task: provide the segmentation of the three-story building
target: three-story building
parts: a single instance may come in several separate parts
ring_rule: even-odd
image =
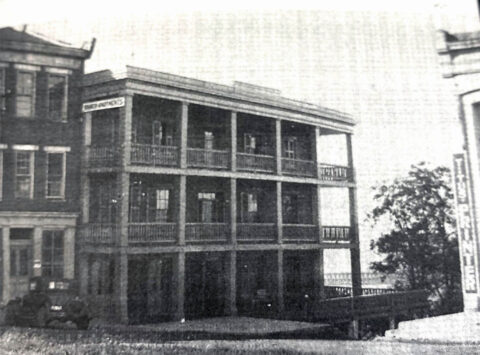
[[[315,105],[284,98],[275,90],[238,82],[231,87],[134,67],[128,65],[123,72],[101,71],[84,76],[83,135],[83,167],[81,171],[82,222],[79,253],[81,290],[89,296],[99,313],[106,317],[113,316],[123,322],[150,322],[162,320],[224,315],[294,312],[311,302],[325,297],[323,277],[323,253],[326,248],[347,248],[351,253],[353,294],[361,293],[356,197],[351,138],[354,122],[349,115]],[[321,201],[322,189],[345,188],[349,197],[349,223],[342,225],[324,225],[321,210],[329,208],[329,201]],[[320,140],[329,135],[343,135],[349,162],[345,165],[323,164]]]
[[[27,292],[29,276],[40,276],[73,279],[75,275],[75,232],[79,213],[81,140],[81,80],[84,73],[84,61],[90,57],[92,48],[84,49],[46,39],[40,36],[8,27],[0,29],[0,228],[1,232],[0,247],[0,304]]]

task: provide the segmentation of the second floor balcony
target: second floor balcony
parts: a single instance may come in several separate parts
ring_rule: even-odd
[[[228,169],[230,166],[230,152],[225,150],[202,149],[198,148],[188,148],[187,153],[187,167],[201,168],[222,169]]]
[[[174,146],[159,145],[145,144],[133,143],[131,147],[131,164],[137,165],[160,166],[178,166],[179,162],[179,151],[178,147]]]

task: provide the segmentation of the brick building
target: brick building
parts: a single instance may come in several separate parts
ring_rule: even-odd
[[[101,71],[84,76],[83,137],[83,167],[81,171],[81,228],[78,253],[81,290],[88,295],[100,314],[125,322],[140,323],[164,320],[224,315],[294,312],[308,303],[325,297],[323,277],[323,252],[329,248],[347,248],[351,255],[353,293],[357,295],[361,292],[356,196],[351,138],[354,122],[349,115],[314,105],[281,97],[279,91],[243,83],[226,86],[128,66],[121,72]],[[321,201],[322,191],[333,188],[344,189],[349,199],[348,225],[322,225],[321,210],[329,208],[329,200]],[[348,166],[323,164],[319,141],[330,135],[342,137],[348,157]]]
[[[0,247],[0,303],[5,303],[10,299],[24,294],[28,288],[28,277],[39,275],[71,279],[75,277],[75,233],[79,211],[81,115],[81,79],[84,72],[84,61],[90,57],[91,49],[77,48],[32,34],[25,30],[21,31],[3,27],[0,31],[0,228],[1,232]]]

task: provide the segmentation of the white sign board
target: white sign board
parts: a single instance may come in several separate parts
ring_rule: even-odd
[[[122,107],[125,105],[125,97],[116,97],[118,98],[114,98],[97,101],[85,103],[82,106],[82,112],[87,113],[85,112],[89,112],[108,109]]]

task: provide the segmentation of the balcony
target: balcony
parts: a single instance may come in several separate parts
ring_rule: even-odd
[[[276,225],[273,223],[241,223],[237,225],[237,240],[240,242],[269,242],[276,241]]]
[[[230,165],[230,152],[221,150],[213,150],[192,148],[188,148],[187,153],[187,166],[190,167],[201,168],[224,169],[228,169]]]
[[[351,178],[351,169],[347,167],[327,164],[319,164],[319,179],[323,181],[349,181]]]
[[[276,164],[275,159],[273,156],[253,154],[237,153],[237,169],[241,171],[257,172],[266,173],[274,173],[276,169]]]
[[[318,242],[318,229],[316,225],[304,224],[283,224],[283,240],[286,242]]]
[[[307,177],[317,177],[316,165],[314,161],[309,160],[305,160],[286,158],[282,158],[282,173],[287,175],[291,175]]]
[[[229,225],[225,223],[187,223],[185,227],[185,238],[186,242],[195,243],[223,242],[227,241],[230,234]]]
[[[92,223],[81,226],[80,231],[81,238],[82,242],[87,244],[104,245],[110,245],[114,244],[115,237],[118,233],[118,226],[115,224],[110,224]]]
[[[147,144],[143,144],[133,143],[131,149],[131,163],[133,164],[153,166],[178,166],[178,161],[179,151],[178,147],[174,146],[152,145]]]
[[[324,241],[329,242],[350,242],[352,238],[351,237],[351,231],[350,227],[346,226],[322,226],[322,236]]]
[[[117,148],[114,146],[107,147],[99,146],[90,146],[86,148],[86,160],[89,167],[92,168],[111,167],[119,165],[120,161],[119,160],[120,156],[119,156]]]
[[[177,239],[177,223],[129,223],[128,228],[128,238],[129,244],[141,244],[146,243],[150,244],[165,243],[174,243]]]

